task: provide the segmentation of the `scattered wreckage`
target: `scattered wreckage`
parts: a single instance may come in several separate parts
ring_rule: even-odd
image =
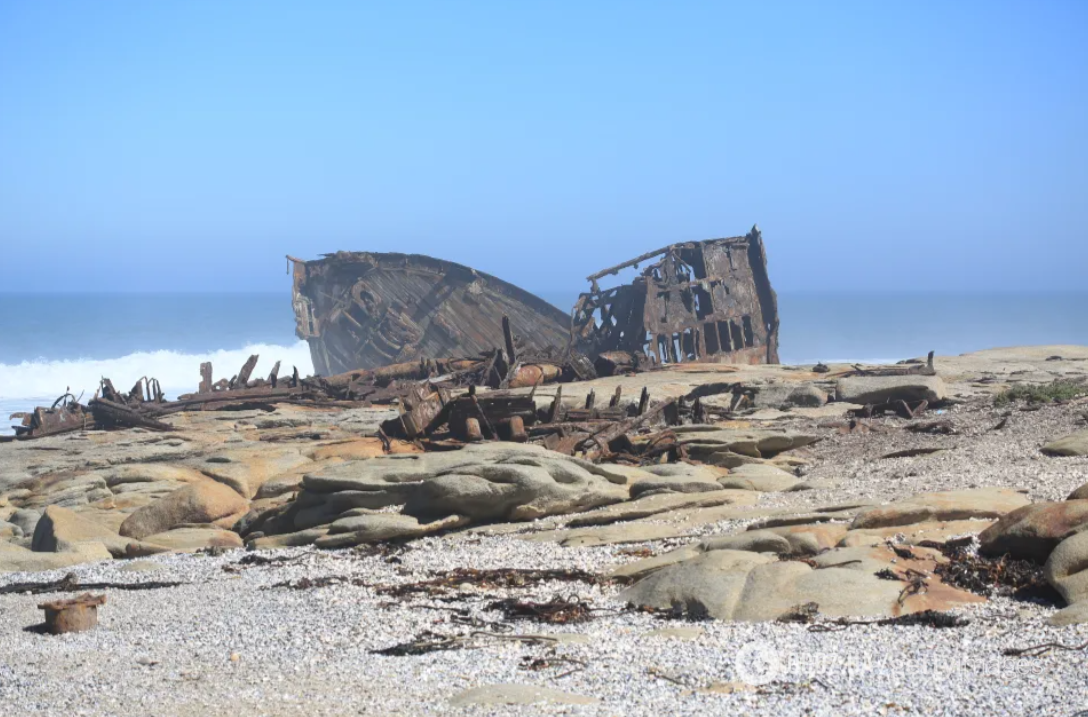
[[[272,409],[273,404],[290,403],[327,407],[397,405],[399,415],[383,424],[379,437],[386,442],[395,438],[442,450],[482,440],[533,442],[565,454],[630,463],[683,457],[683,448],[668,431],[653,431],[651,424],[707,423],[713,411],[723,417],[750,406],[758,389],[727,383],[706,385],[677,400],[651,405],[648,391],[625,403],[619,390],[599,407],[592,392],[582,408],[567,408],[562,401],[562,383],[659,368],[667,364],[695,361],[752,364],[778,362],[778,313],[760,230],[755,226],[746,236],[675,244],[589,276],[591,291],[580,296],[570,317],[522,289],[462,265],[418,255],[339,252],[313,262],[291,259],[294,264],[293,302],[299,336],[308,340],[318,376],[280,376],[278,362],[266,378],[252,378],[258,357],[252,356],[231,379],[214,380],[210,363],[201,364],[199,390],[167,401],[157,380],[143,377],[125,394],[105,378],[86,406],[67,393],[49,407],[11,416],[23,420],[6,440],[36,438],[92,428],[138,427],[159,432],[173,429],[160,419],[178,411]],[[899,403],[867,407],[863,418],[891,410],[911,419],[923,412],[927,405]],[[632,283],[602,290],[599,279],[650,262]],[[536,386],[560,383],[548,405],[537,407]],[[878,372],[933,374],[932,353],[927,364]],[[731,393],[726,408],[706,406],[703,397]],[[532,387],[528,395],[511,390]],[[854,375],[877,375],[857,369]]]

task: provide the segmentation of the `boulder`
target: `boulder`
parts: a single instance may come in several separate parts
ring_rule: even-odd
[[[685,448],[692,459],[711,465],[723,466],[731,469],[747,463],[757,463],[764,459],[771,458],[783,452],[807,446],[819,440],[819,436],[790,432],[766,430],[709,428],[705,426],[680,426],[674,428],[680,442]]]
[[[211,528],[185,527],[147,536],[142,542],[171,550],[186,552],[191,552],[206,548],[238,548],[243,547],[243,542],[237,534],[230,531]]]
[[[1088,456],[1088,429],[1084,429],[1073,433],[1056,440],[1045,445],[1041,449],[1044,454],[1052,456]]]
[[[1073,491],[1067,498],[1067,500],[1088,500],[1088,483],[1085,483]],[[16,522],[13,519],[12,522]]]
[[[862,405],[876,405],[898,400],[909,402],[926,401],[933,403],[943,400],[947,397],[947,389],[942,379],[937,376],[908,375],[904,376],[866,376],[848,377],[840,379],[836,386],[836,401]]]
[[[892,616],[930,609],[945,610],[962,605],[983,602],[984,598],[949,587],[932,575],[936,562],[932,557],[915,560],[900,559],[887,547],[832,550],[822,554],[812,561],[816,567],[801,561],[777,561],[758,553],[716,550],[656,571],[621,593],[620,598],[636,605],[664,609],[677,604],[704,610],[711,616],[722,620],[767,621],[776,619],[802,604],[815,601],[821,614],[834,617]],[[885,568],[903,575],[908,568],[932,574],[926,591],[904,595],[905,582],[878,578],[874,573]]]
[[[1025,506],[1009,513],[979,535],[980,553],[993,556],[1008,554],[1016,558],[1032,560],[1040,563],[1044,562],[1059,543],[1080,526],[1088,524],[1088,500],[1074,500],[1070,501],[1037,503]]]
[[[868,529],[910,525],[916,523],[936,521],[954,521],[970,519],[995,519],[1030,503],[1023,493],[1008,488],[980,488],[973,489],[919,494],[887,504],[866,509],[859,513],[851,525],[851,529]]]
[[[827,403],[828,397],[827,393],[815,386],[807,384],[793,389],[789,394],[784,402],[786,406],[818,408]]]
[[[797,555],[814,555],[834,547],[844,538],[847,532],[848,526],[842,523],[823,523],[802,525],[773,527],[754,532],[775,534],[785,539],[790,546],[790,553]]]
[[[120,526],[120,535],[140,539],[146,536],[165,532],[177,526],[188,523],[211,523],[219,519],[245,512],[249,503],[230,487],[217,482],[209,482],[190,484],[132,513]]]
[[[123,556],[127,545],[130,541],[108,527],[89,519],[70,509],[58,506],[48,506],[35,528],[32,543],[32,550],[39,552],[64,552],[78,550],[80,545],[90,542],[101,543],[115,556]]]
[[[337,548],[397,539],[413,539],[428,534],[464,526],[469,521],[465,517],[454,515],[424,523],[418,519],[409,515],[386,513],[353,516],[338,520],[330,526],[326,535],[316,538],[313,543],[320,548]]]
[[[38,511],[26,509],[17,509],[6,520],[21,529],[24,535],[33,535],[41,515]]]
[[[1071,604],[1088,600],[1088,530],[1084,530],[1067,537],[1051,552],[1044,567],[1044,574],[1049,583]]]
[[[440,474],[422,482],[406,503],[403,513],[420,517],[462,515],[474,520],[532,520],[550,515],[581,512],[600,506],[623,501],[629,497],[627,489],[609,482],[569,459],[547,455],[515,457],[498,462],[460,466],[453,472]]]
[[[729,475],[719,478],[718,481],[721,487],[762,492],[769,492],[788,491],[796,489],[802,482],[794,475],[774,466],[763,464],[750,464],[740,466],[732,470]]]
[[[1048,620],[1051,625],[1058,626],[1064,626],[1084,624],[1088,623],[1088,600],[1082,600],[1068,606],[1052,615]]]

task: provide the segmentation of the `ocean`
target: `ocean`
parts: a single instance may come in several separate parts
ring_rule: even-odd
[[[270,294],[0,294],[0,431],[7,432],[7,414],[49,404],[68,390],[87,401],[103,376],[125,391],[143,376],[156,377],[169,396],[194,390],[199,382],[199,363],[212,360],[218,378],[234,375],[251,353],[261,354],[255,375],[269,372],[273,363],[281,360],[284,373],[296,366],[303,376],[313,372],[307,344],[296,339],[289,292]],[[813,363],[817,361],[888,363],[934,351],[946,355],[1004,346],[1050,344],[1088,344],[1088,294],[825,294],[780,292],[780,357],[784,363]],[[538,292],[541,297],[565,310],[572,306],[578,292]]]

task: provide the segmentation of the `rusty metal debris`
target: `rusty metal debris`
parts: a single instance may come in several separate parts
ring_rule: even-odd
[[[85,631],[94,628],[97,624],[97,608],[106,603],[106,596],[86,593],[74,598],[54,601],[39,604],[38,608],[44,611],[45,617],[44,623],[46,631],[55,634],[60,634]]]
[[[525,332],[527,345],[539,350],[567,344],[569,319],[565,313],[532,294],[491,275],[455,263],[420,255],[394,253],[338,252],[312,262],[287,257],[293,264],[293,298],[297,335],[309,343],[315,369],[320,375],[331,375],[359,369],[371,369],[390,364],[455,355],[473,355],[504,344],[499,321],[505,315]]]
[[[38,407],[31,412],[21,412],[10,414],[10,420],[20,420],[21,424],[13,427],[15,438],[36,438],[60,434],[83,429],[93,420],[87,413],[85,407],[81,405],[76,397],[66,393],[54,402],[50,408]]]
[[[658,364],[698,361],[749,364],[778,363],[778,327],[777,299],[768,277],[765,251],[759,227],[754,227],[746,236],[675,244],[590,275],[591,291],[581,294],[573,310],[571,337],[580,350],[618,366],[637,366],[643,359]],[[646,262],[652,262],[632,283],[602,290],[598,280]],[[617,361],[618,352],[628,353],[630,361]]]

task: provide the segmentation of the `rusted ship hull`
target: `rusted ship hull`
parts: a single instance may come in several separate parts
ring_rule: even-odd
[[[579,349],[591,355],[625,351],[656,363],[710,362],[750,364],[779,363],[777,298],[769,280],[765,250],[758,227],[754,227],[746,236],[676,244],[641,256],[587,277],[592,289],[580,296],[572,314],[572,333]],[[603,290],[598,283],[601,278],[649,261],[650,265],[631,283]]]
[[[325,376],[420,359],[472,355],[503,346],[502,316],[508,316],[513,329],[527,348],[545,349],[569,344],[569,316],[533,294],[497,278],[462,265],[425,256],[394,253],[340,252],[310,262],[290,258],[294,263],[293,303],[296,317],[296,334],[309,342],[315,371]]]

